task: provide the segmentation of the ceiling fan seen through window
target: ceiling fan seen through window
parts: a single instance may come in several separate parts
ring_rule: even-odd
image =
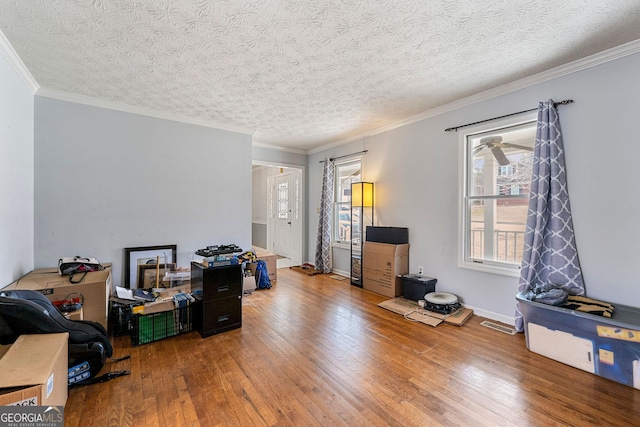
[[[473,148],[473,155],[475,156],[485,149],[489,149],[500,166],[506,166],[510,164],[510,161],[506,155],[504,150],[511,149],[529,151],[533,151],[533,147],[517,144],[507,142],[503,142],[503,137],[499,135],[495,135],[491,136],[483,137],[479,142],[477,146]]]

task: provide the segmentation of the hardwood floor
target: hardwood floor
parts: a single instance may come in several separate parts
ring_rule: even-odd
[[[104,383],[71,388],[65,411],[65,426],[255,426],[545,426],[556,425],[631,426],[640,424],[640,391],[567,366],[527,351],[523,334],[512,336],[479,325],[483,318],[474,317],[461,327],[441,324],[436,328],[413,322],[376,305],[387,298],[349,285],[348,280],[337,281],[324,274],[312,277],[287,269],[280,269],[276,286],[269,290],[257,291],[243,299],[243,328],[203,339],[195,332],[132,348],[129,337],[114,337],[115,358],[130,354],[132,359],[106,365],[105,370],[131,370],[131,375]]]

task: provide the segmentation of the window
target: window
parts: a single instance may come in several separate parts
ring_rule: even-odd
[[[277,219],[281,219],[288,220],[290,215],[289,202],[289,192],[288,181],[282,181],[277,184],[277,191],[278,195],[277,200]]]
[[[493,127],[477,127],[460,136],[462,160],[461,235],[461,246],[460,266],[507,275],[517,276],[522,258],[525,226],[527,215],[530,179],[532,170],[536,128],[536,117],[529,114],[524,119],[505,121],[499,123],[493,122]]]
[[[334,214],[334,243],[341,244],[348,244],[351,239],[351,183],[361,181],[361,159],[338,163],[335,166],[334,183],[335,181]]]

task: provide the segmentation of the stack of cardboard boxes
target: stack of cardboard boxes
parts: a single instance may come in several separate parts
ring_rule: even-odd
[[[41,406],[64,406],[67,399],[68,371],[68,332],[54,334],[22,335],[11,345],[0,346],[0,405]],[[112,288],[111,277],[111,264],[104,264],[105,270],[87,273],[78,283],[71,283],[68,276],[59,275],[56,268],[36,269],[2,289],[5,290],[32,290],[40,292],[53,302],[78,299],[83,300],[82,307],[68,314],[72,320],[90,320],[101,324],[106,329],[108,325],[108,303]]]

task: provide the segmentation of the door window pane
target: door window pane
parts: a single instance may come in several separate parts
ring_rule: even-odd
[[[277,202],[277,215],[278,219],[289,219],[289,195],[288,182],[284,181],[279,183],[277,187],[277,193],[278,197]]]

